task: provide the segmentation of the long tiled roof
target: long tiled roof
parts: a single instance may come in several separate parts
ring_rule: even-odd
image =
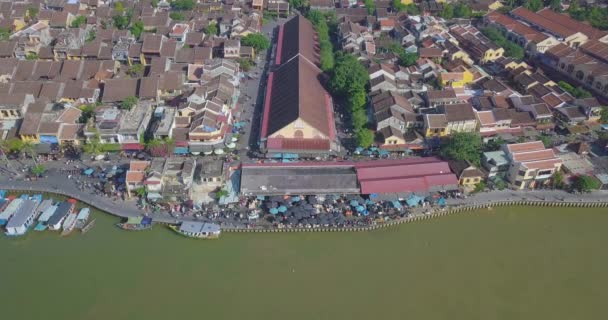
[[[319,60],[318,54],[316,48],[316,34],[312,25],[307,19],[300,15],[297,15],[280,27],[279,34],[277,54],[277,61],[281,64],[288,61],[297,55],[302,56],[310,62],[314,64],[318,64]]]
[[[576,20],[565,14],[561,14],[554,11],[549,8],[545,8],[537,12],[537,15],[541,16],[549,20],[557,23],[562,26],[571,30],[579,31],[581,32],[591,39],[598,39],[608,35],[608,32],[597,29],[586,23]]]
[[[528,41],[536,43],[546,40],[548,36],[528,26],[523,23],[508,16],[502,14],[496,11],[494,11],[487,14],[486,18],[495,23],[501,25],[510,31],[524,38]]]
[[[560,24],[555,21],[548,19],[542,16],[523,7],[519,7],[511,11],[512,14],[526,21],[527,22],[545,30],[560,37],[565,38],[574,35],[579,31],[570,29]]]

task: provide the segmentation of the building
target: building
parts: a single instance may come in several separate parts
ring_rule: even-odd
[[[505,151],[501,150],[497,150],[499,151],[483,152],[481,160],[482,166],[487,170],[488,174],[488,178],[493,178],[497,176],[503,178],[505,177],[509,169],[510,162]]]
[[[414,158],[394,160],[385,160],[358,162],[355,165],[357,176],[361,189],[361,193],[367,195],[376,195],[380,197],[405,198],[411,193],[426,194],[433,192],[454,190],[458,190],[458,179],[451,171],[448,163],[432,156],[424,158]]]
[[[510,162],[510,166],[506,176],[508,180],[515,189],[532,189],[548,183],[555,172],[560,171],[563,161],[557,157],[552,149],[546,149],[541,141],[530,142],[504,145],[503,148]]]
[[[305,155],[327,155],[339,150],[336,134],[333,105],[331,97],[318,80],[321,74],[318,64],[319,63],[314,30],[312,24],[301,15],[297,15],[280,27],[275,60],[276,69],[269,74],[262,120],[261,137],[261,147],[267,154],[290,153]]]
[[[243,164],[241,179],[241,193],[248,196],[257,195],[313,195],[336,194],[358,194],[360,190],[357,182],[357,175],[351,162],[300,162],[298,163],[277,163],[255,164]]]
[[[493,26],[501,30],[507,39],[525,48],[527,52],[533,54],[543,53],[548,49],[560,43],[556,38],[549,34],[539,31],[520,21],[495,11],[493,11],[484,16],[484,25]]]
[[[504,55],[504,49],[498,46],[493,42],[482,34],[478,29],[470,25],[465,26],[457,25],[453,25],[450,29],[450,34],[458,41],[458,45],[466,51],[468,52],[472,59],[481,64],[491,62],[496,60]]]
[[[462,160],[458,161],[448,161],[451,170],[455,173],[458,179],[460,185],[467,187],[473,187],[479,183],[484,179],[485,175],[482,171],[467,161]]]

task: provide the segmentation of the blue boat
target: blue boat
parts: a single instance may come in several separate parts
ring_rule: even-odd
[[[22,204],[24,200],[19,198],[11,201],[6,207],[0,214],[0,226],[2,226],[6,225],[11,217],[15,214]]]

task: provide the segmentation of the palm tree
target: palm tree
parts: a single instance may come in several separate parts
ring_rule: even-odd
[[[31,173],[37,176],[37,177],[41,177],[44,173],[46,170],[46,169],[43,165],[39,164],[31,168]]]
[[[96,155],[101,153],[101,148],[100,139],[98,134],[95,134],[92,138],[87,141],[83,147],[83,151],[88,154]]]
[[[24,141],[23,144],[22,149],[24,153],[30,155],[33,159],[35,164],[36,162],[37,164],[37,158],[36,160],[37,155],[36,148],[34,144],[30,141]]]

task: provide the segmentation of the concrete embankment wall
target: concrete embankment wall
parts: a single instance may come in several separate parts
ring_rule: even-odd
[[[412,217],[404,218],[374,225],[368,226],[337,228],[333,227],[327,228],[249,228],[222,228],[222,232],[230,232],[241,233],[245,232],[254,233],[298,232],[354,232],[369,231],[387,228],[406,223],[410,223],[425,220],[431,219],[453,214],[473,212],[475,210],[503,206],[542,206],[565,207],[608,207],[608,202],[560,202],[538,201],[502,201],[489,204],[481,204],[462,206],[450,208],[446,208],[429,214]]]

